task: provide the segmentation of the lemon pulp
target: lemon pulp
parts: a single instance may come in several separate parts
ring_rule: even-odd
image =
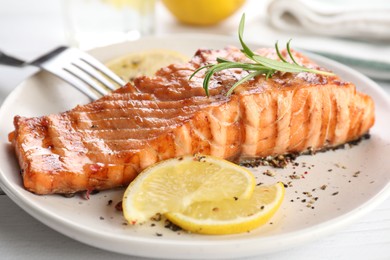
[[[152,76],[161,68],[169,65],[175,63],[181,63],[185,62],[189,60],[186,56],[178,52],[170,50],[162,49],[155,49],[151,50],[147,50],[138,52],[130,53],[107,62],[106,65],[109,68],[126,82],[128,81],[132,82],[135,78],[142,75],[147,76]]]

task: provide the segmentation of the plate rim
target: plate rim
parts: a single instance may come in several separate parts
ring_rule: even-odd
[[[19,191],[13,190],[4,183],[4,172],[0,165],[0,185],[4,192],[19,206],[39,221],[53,229],[74,239],[80,242],[103,249],[114,252],[128,254],[127,252],[114,249],[109,246],[103,247],[99,244],[84,241],[81,237],[100,236],[100,239],[111,240],[113,239],[120,240],[122,236],[114,235],[109,235],[102,236],[102,232],[92,232],[87,228],[80,228],[80,225],[71,221],[62,220],[59,227],[57,222],[60,220],[57,215],[39,207],[35,207],[23,198]],[[286,249],[297,245],[312,239],[313,237],[317,239],[326,235],[369,212],[390,196],[390,181],[387,184],[370,199],[358,207],[336,218],[331,219],[316,225],[320,230],[310,227],[296,231],[290,232],[283,235],[285,238],[288,234],[288,239],[296,242],[286,245],[281,249]],[[384,90],[376,83],[367,77],[353,69],[336,61],[309,52],[305,52],[311,58],[322,63],[331,64],[356,77],[365,82],[383,97],[386,104],[390,104],[390,98]],[[195,240],[196,246],[201,246],[207,248],[212,248],[235,244],[242,245],[252,240],[266,242],[272,238],[282,236],[280,235],[272,235],[265,237],[253,237],[228,240]],[[232,42],[236,40],[229,36],[219,36],[199,34],[181,34],[179,35],[173,35],[153,36],[142,39],[140,41],[158,38],[181,38],[185,41],[191,38],[195,38],[201,36],[206,42],[210,39],[223,42]],[[2,115],[4,108],[21,90],[25,84],[40,72],[37,72],[19,84],[6,98],[0,108],[0,115]],[[133,237],[127,237],[128,242],[142,244],[148,247],[155,246],[156,239]],[[271,247],[261,252],[256,252],[252,250],[247,251],[246,254],[233,254],[228,257],[240,257],[257,255],[267,253],[274,252],[276,248]],[[158,240],[159,246],[164,245],[179,246],[176,240],[166,239],[168,240]],[[98,49],[102,50],[108,48],[118,47],[123,44],[130,45],[135,42],[125,42],[97,48],[91,51],[92,53]],[[138,256],[168,258],[172,255],[162,256],[159,254],[143,254],[138,252],[138,254],[131,254]],[[75,237],[75,233],[70,232],[65,228],[70,226],[79,230],[81,234],[80,238]],[[182,245],[193,246],[194,241],[182,241]],[[41,221],[42,213],[49,221]],[[211,258],[220,257],[220,255],[213,256],[211,253],[207,258]],[[305,233],[306,238],[302,238],[302,233]],[[280,240],[277,248],[280,251]],[[250,41],[249,44],[257,44]],[[178,254],[177,256],[184,256]]]

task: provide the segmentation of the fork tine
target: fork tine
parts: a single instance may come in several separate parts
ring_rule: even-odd
[[[90,98],[91,100],[95,100],[99,98],[99,96],[95,93],[83,82],[79,79],[75,77],[69,72],[65,70],[59,69],[54,69],[46,67],[45,66],[45,70],[59,77],[73,86]]]
[[[83,82],[87,84],[96,91],[103,96],[108,94],[108,91],[105,89],[97,82],[90,77],[90,75],[85,72],[84,71],[73,64],[70,64],[70,66],[67,66],[63,68],[64,70],[68,72],[75,77],[79,79]]]
[[[109,78],[118,84],[118,85],[123,86],[125,85],[125,82],[118,76],[110,70],[104,65],[100,63],[101,62],[97,60],[91,56],[85,53],[82,53],[81,58],[84,62],[88,63],[88,64],[104,74]]]
[[[96,59],[89,55],[75,48],[70,48],[65,46],[61,46],[29,63],[40,67],[58,76],[71,84],[92,99],[95,100],[99,97],[98,93],[102,95],[106,95],[109,93],[108,89],[113,90],[117,89],[114,83],[118,84],[121,87],[125,85],[125,82]]]
[[[115,90],[116,88],[113,83],[108,80],[100,73],[95,69],[88,64],[90,63],[85,63],[84,60],[80,59],[79,61],[76,61],[71,64],[75,66],[78,68],[88,74],[106,87],[110,89],[111,90]]]

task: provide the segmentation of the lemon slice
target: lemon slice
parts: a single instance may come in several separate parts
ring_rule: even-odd
[[[158,213],[163,214],[170,212],[184,212],[192,203],[207,201],[217,201],[227,199],[242,199],[251,197],[255,186],[255,179],[252,173],[247,169],[222,159],[206,156],[195,155],[171,159],[158,163],[146,169],[129,185],[124,194],[122,203],[124,216],[127,221],[132,224],[145,222]]]
[[[259,186],[255,188],[252,197],[248,199],[227,199],[220,201],[212,201],[198,202],[194,203],[188,207],[182,213],[167,213],[166,216],[170,221],[184,229],[193,233],[210,234],[230,234],[246,232],[256,228],[268,222],[278,209],[283,201],[285,191],[283,183],[279,183],[269,186]]]
[[[106,65],[110,69],[125,81],[132,81],[135,77],[143,75],[148,76],[152,76],[161,68],[169,65],[175,63],[181,63],[185,62],[189,60],[189,58],[182,54],[178,52],[170,50],[162,49],[153,49],[155,50],[150,50],[131,53],[107,62]]]

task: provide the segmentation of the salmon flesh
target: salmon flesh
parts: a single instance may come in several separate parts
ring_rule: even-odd
[[[88,190],[104,190],[128,185],[143,169],[159,161],[178,156],[198,153],[215,156],[237,162],[242,160],[331,148],[356,139],[367,133],[374,122],[374,102],[370,97],[357,91],[354,84],[342,80],[337,76],[325,76],[309,73],[276,73],[270,78],[260,75],[236,88],[232,95],[225,96],[232,84],[249,73],[240,69],[231,69],[215,73],[209,84],[210,97],[206,96],[202,87],[204,71],[197,74],[189,81],[190,76],[198,67],[215,62],[217,57],[239,61],[246,59],[239,49],[231,47],[219,50],[199,50],[187,64],[173,64],[159,70],[154,77],[139,76],[135,81],[94,102],[76,107],[63,113],[29,118],[18,116],[14,118],[15,131],[9,134],[9,140],[13,144],[21,169],[24,187],[35,194],[72,193]],[[307,67],[324,70],[299,52],[292,52],[298,62]],[[258,54],[274,59],[278,58],[273,49],[259,49]]]

